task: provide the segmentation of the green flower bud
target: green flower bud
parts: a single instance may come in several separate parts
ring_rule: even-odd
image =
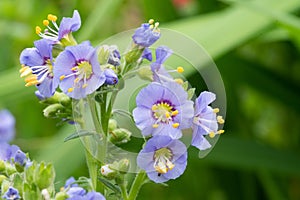
[[[149,81],[153,81],[153,73],[150,68],[150,66],[144,66],[146,67],[142,67],[138,69],[138,75],[141,79]]]
[[[41,189],[47,188],[54,183],[55,173],[54,168],[52,164],[46,164],[43,162],[41,162],[37,168],[36,167],[34,178],[35,178],[35,182],[37,186]]]
[[[71,99],[65,94],[61,92],[55,92],[54,95],[48,98],[46,98],[42,96],[41,97],[39,93],[38,95],[40,96],[38,96],[40,100],[40,103],[48,105],[59,103],[60,103],[65,106],[66,106],[66,107],[71,105]]]
[[[63,192],[58,192],[55,197],[55,200],[66,200],[69,196],[65,193],[67,192],[61,191]]]
[[[108,45],[102,45],[104,46],[100,46],[97,51],[98,59],[98,60],[100,64],[101,65],[106,64],[108,60],[110,54],[109,47]]]
[[[8,179],[6,176],[2,175],[0,175],[0,184],[1,186],[3,181]]]
[[[131,140],[130,139],[132,133],[126,129],[121,128],[117,129],[113,130],[115,131],[108,132],[110,133],[109,136],[109,140],[114,144],[121,144],[126,143]]]
[[[110,164],[105,164],[107,165],[103,165],[100,170],[101,174],[106,178],[110,180],[115,179],[118,173],[115,169],[111,168]]]
[[[0,160],[0,173],[4,172],[5,170],[5,162],[2,160]]]
[[[5,165],[6,173],[7,175],[11,175],[15,173],[16,173],[16,169],[15,166],[10,164],[11,163],[6,162]]]
[[[122,173],[127,173],[129,169],[130,165],[130,161],[127,159],[123,159],[119,161],[118,164],[119,165],[118,168],[119,172]]]
[[[0,190],[3,192],[7,191],[8,189],[11,185],[11,184],[8,179],[3,179],[2,181]]]
[[[58,104],[54,104],[50,105],[43,110],[43,113],[45,117],[56,117],[56,113],[63,113],[65,109],[62,105],[57,103]]]
[[[144,48],[141,48],[137,45],[135,45],[125,56],[126,63],[135,63],[141,56],[144,50]]]
[[[43,199],[42,196],[41,192],[38,187],[37,188],[35,184],[31,184],[25,183],[23,185],[23,199],[28,200],[26,199],[30,200],[29,199],[31,200],[36,199],[38,200]]]
[[[32,165],[24,169],[26,170],[24,171],[25,177],[25,181],[31,184],[35,183],[34,182],[34,175],[35,169],[37,166],[37,164],[34,160],[32,164]]]
[[[109,132],[114,131],[116,128],[117,130],[117,121],[114,119],[109,119],[109,123],[108,128]]]

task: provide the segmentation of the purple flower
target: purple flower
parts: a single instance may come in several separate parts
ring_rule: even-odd
[[[78,185],[75,180],[74,177],[70,177],[66,182],[64,187],[66,190],[67,195],[69,196],[67,200],[105,200],[105,199],[100,193],[92,191],[87,193],[86,190],[79,186]]]
[[[21,166],[25,166],[28,161],[29,161],[25,153],[20,150],[17,150],[17,151],[14,157],[14,162],[19,164]]]
[[[64,188],[66,188],[74,186],[78,186],[78,183],[77,185],[76,181],[74,177],[70,177],[69,180],[68,178],[65,184]]]
[[[68,46],[64,51],[60,53],[55,62],[54,75],[55,75],[54,80],[59,81],[60,79],[60,88],[64,93],[73,98],[78,99],[83,98],[92,93],[97,89],[105,82],[105,78],[104,74],[99,65],[95,48],[86,43],[82,43],[82,44],[74,46]]]
[[[22,68],[20,69],[21,77],[25,77],[26,86],[36,85],[41,94],[46,97],[51,97],[54,93],[58,85],[58,82],[53,81],[53,74],[52,51],[52,45],[47,42],[47,41],[42,39],[34,42],[35,48],[27,48],[23,50],[20,56],[20,63],[22,64]]]
[[[110,46],[109,47],[109,52],[110,52],[107,63],[112,65],[115,66],[119,66],[121,63],[120,58],[121,60],[121,56],[119,51],[117,47],[118,46],[112,45]]]
[[[104,70],[105,80],[105,84],[112,85],[114,85],[118,83],[118,78],[114,71],[111,69],[108,68]]]
[[[105,197],[101,194],[97,192],[91,191],[93,192],[88,192],[86,195],[85,199],[88,200],[105,200]]]
[[[0,142],[7,142],[11,141],[14,138],[15,134],[15,119],[11,113],[7,110],[0,110]]]
[[[152,134],[153,135],[167,135],[175,139],[180,138],[182,135],[181,130],[191,127],[191,120],[193,116],[193,102],[187,99],[188,97],[187,92],[178,84],[174,82],[168,82],[161,84],[153,82],[139,92],[136,98],[136,102],[137,106],[133,111],[133,116],[137,127],[141,130],[143,135],[147,136]]]
[[[185,145],[181,141],[171,138],[167,136],[155,136],[149,140],[139,154],[138,153],[137,162],[138,166],[144,170],[145,170],[149,178],[156,183],[160,183],[168,181],[170,179],[175,179],[182,175],[185,170],[187,163],[187,150]]]
[[[154,20],[149,20],[149,23],[145,23],[140,26],[142,27],[137,28],[132,38],[135,44],[139,45],[143,47],[148,47],[150,46],[160,38],[160,31],[158,27],[159,23],[157,21],[154,25]]]
[[[153,80],[156,82],[160,82],[173,80],[172,76],[170,75],[164,67],[163,64],[166,60],[168,57],[172,55],[173,51],[166,46],[159,46],[156,50],[156,61],[150,64],[153,75]]]
[[[43,23],[46,27],[46,28],[42,34],[42,30],[38,25],[36,28],[36,33],[41,37],[50,41],[54,43],[54,44],[57,43],[63,39],[70,39],[70,33],[77,31],[80,27],[81,25],[81,21],[80,16],[77,10],[74,10],[72,18],[64,17],[61,21],[60,25],[58,26],[56,22],[57,21],[57,17],[55,15],[49,14],[46,21],[44,19]],[[51,21],[53,25],[53,28],[49,26],[49,21]]]
[[[208,135],[213,138],[216,134],[220,134],[224,132],[223,130],[218,130],[218,123],[222,124],[224,121],[222,117],[217,115],[216,113],[219,112],[219,109],[214,109],[210,106],[208,105],[210,104],[216,99],[216,95],[210,92],[205,91],[200,94],[200,96],[196,99],[195,104],[195,114],[193,120],[193,135],[192,142],[191,144],[196,147],[200,150],[204,150],[210,148],[211,146],[207,139],[203,136]]]
[[[142,54],[141,58],[143,59],[147,59],[148,61],[152,61],[152,52],[149,48],[145,48]]]
[[[19,194],[19,191],[16,189],[12,187],[9,187],[8,189],[2,197],[3,199],[10,200],[17,200],[21,198]]]
[[[14,145],[10,145],[4,142],[1,142],[0,145],[0,160],[7,161],[11,161],[12,158],[15,158],[16,153],[21,149],[18,146]]]

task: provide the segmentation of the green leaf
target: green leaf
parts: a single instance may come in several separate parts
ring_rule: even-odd
[[[113,191],[118,194],[121,194],[121,190],[119,186],[113,184],[107,180],[103,178],[99,177],[98,176],[99,181],[100,181],[106,186]]]
[[[96,133],[93,133],[89,131],[84,130],[80,130],[68,136],[64,139],[64,142],[68,142],[67,141],[75,139],[81,137],[94,135]]]

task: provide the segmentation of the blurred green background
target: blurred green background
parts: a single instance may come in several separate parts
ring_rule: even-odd
[[[57,171],[57,185],[62,185],[63,181],[72,174],[76,177],[87,175],[82,144],[75,140],[64,143],[62,139],[75,130],[70,125],[64,126],[57,125],[59,121],[51,119],[45,119],[42,114],[43,106],[39,104],[33,93],[35,88],[25,88],[23,80],[19,76],[19,54],[24,48],[32,46],[32,42],[38,38],[34,31],[35,25],[41,25],[41,21],[50,13],[55,14],[59,17],[72,15],[74,9],[78,9],[82,19],[82,28],[74,35],[81,41],[88,39],[96,43],[116,33],[136,27],[150,18],[160,21],[161,26],[179,31],[191,37],[205,48],[215,61],[225,83],[228,107],[225,128],[226,132],[209,155],[203,159],[198,159],[198,151],[194,148],[189,148],[189,162],[185,174],[175,181],[170,181],[168,187],[151,183],[144,186],[138,199],[171,199],[175,200],[192,199],[223,200],[246,199],[270,199],[274,200],[291,199],[300,199],[300,53],[300,0],[219,1],[213,0],[111,0],[68,1],[58,0],[0,0],[0,108],[8,108],[17,118],[17,137],[14,143],[20,145],[23,150],[30,152],[31,159],[53,161]],[[197,84],[197,79],[191,76],[192,85]]]

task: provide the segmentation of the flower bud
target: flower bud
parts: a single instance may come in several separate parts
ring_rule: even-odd
[[[3,175],[0,175],[0,185],[2,185],[2,182],[5,180],[7,180],[7,177]]]
[[[17,171],[19,172],[23,172],[25,166],[28,160],[28,159],[25,153],[20,150],[19,149],[16,153],[15,157],[14,158],[15,166]]]
[[[5,162],[2,160],[0,160],[0,173],[4,172],[5,170]]]
[[[63,192],[58,192],[55,197],[55,200],[65,200],[70,197],[65,193],[67,192],[61,191]]]
[[[115,131],[113,130],[117,129],[117,121],[114,119],[109,119],[109,123],[108,128],[109,131]]]
[[[108,45],[104,45],[100,46],[97,50],[98,58],[98,60],[101,66],[102,65],[107,64],[108,59],[110,54],[109,47]]]
[[[126,129],[120,128],[119,129],[115,129],[115,130],[110,132],[109,136],[109,140],[114,144],[120,144],[127,143],[129,140],[130,142],[131,132]]]
[[[53,96],[48,98],[44,97],[39,91],[36,91],[35,94],[40,101],[42,103],[48,105],[59,103],[60,103],[65,106],[67,106],[71,105],[71,99],[65,94],[61,92],[55,92]]]
[[[130,161],[127,159],[123,159],[119,161],[118,166],[119,164],[118,169],[121,174],[122,173],[127,173],[129,169],[130,165]]]
[[[118,78],[114,71],[111,69],[105,69],[104,71],[105,79],[106,77],[105,84],[110,85],[114,85],[118,83]]]
[[[43,110],[43,113],[45,117],[56,117],[56,113],[62,113],[62,110],[63,112],[65,108],[60,104],[57,103],[55,104],[50,105]]]
[[[54,169],[52,164],[46,164],[43,162],[41,162],[37,167],[35,171],[34,177],[36,185],[41,189],[47,188],[53,183],[55,176],[55,174]]]
[[[107,165],[103,165],[100,170],[101,174],[106,178],[110,180],[114,179],[114,177],[115,179],[118,173],[116,170],[112,169],[111,168],[109,164],[105,164]]]
[[[138,69],[138,75],[141,79],[149,81],[153,81],[153,73],[150,68],[149,66],[144,66],[146,67],[142,67]]]

